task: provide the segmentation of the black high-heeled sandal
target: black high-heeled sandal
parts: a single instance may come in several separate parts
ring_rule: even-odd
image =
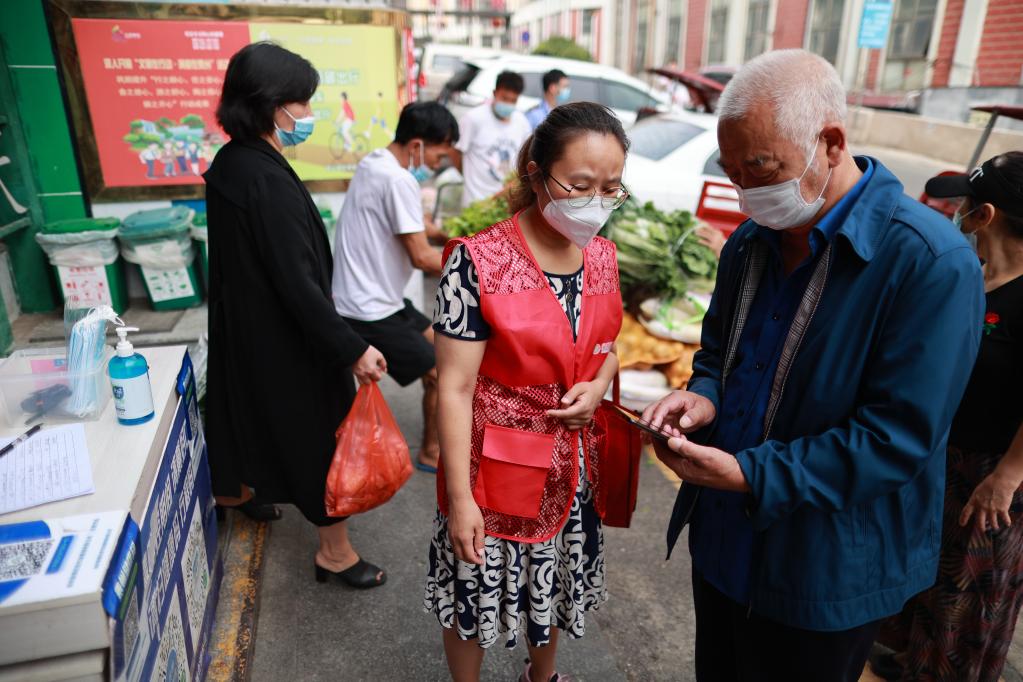
[[[280,520],[284,514],[275,504],[269,503],[260,503],[254,498],[235,507],[249,518],[258,522],[270,522]]]
[[[253,521],[260,522],[271,522],[280,520],[284,513],[275,505],[271,503],[260,503],[252,499],[239,505],[229,506],[216,505],[216,514],[218,521],[224,521],[226,517],[226,509],[234,509],[242,513]]]
[[[318,583],[326,583],[330,577],[338,578],[343,582],[351,587],[358,589],[368,589],[384,585],[387,580],[387,575],[382,569],[360,558],[358,562],[351,567],[343,571],[332,571],[314,563],[315,571],[315,578]]]

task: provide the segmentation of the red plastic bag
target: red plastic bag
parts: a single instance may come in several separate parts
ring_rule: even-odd
[[[410,477],[413,469],[407,444],[397,425],[377,384],[371,383],[359,388],[351,410],[336,432],[337,444],[327,479],[325,494],[326,512],[328,516],[346,516],[367,511],[384,503],[392,497]]]

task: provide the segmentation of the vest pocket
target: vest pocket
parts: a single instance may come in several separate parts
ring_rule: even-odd
[[[547,477],[552,462],[555,445],[555,435],[529,432],[488,424],[485,427],[482,454],[473,492],[477,505],[501,513],[534,520],[539,514]]]

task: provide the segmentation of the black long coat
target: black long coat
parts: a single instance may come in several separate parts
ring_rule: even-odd
[[[356,390],[351,368],[368,346],[335,311],[331,295],[332,259],[322,220],[308,192],[283,156],[264,140],[247,142],[231,141],[222,148],[205,174],[210,248],[210,300],[208,380],[206,427],[214,491],[216,495],[239,496],[241,483],[251,485],[263,501],[295,504],[312,523],[325,526],[334,521],[325,516],[324,487],[335,443],[334,433],[350,408]]]

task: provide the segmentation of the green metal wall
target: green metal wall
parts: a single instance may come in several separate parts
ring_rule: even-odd
[[[5,66],[6,74],[0,74],[0,94],[4,99],[2,107],[9,120],[8,125],[16,146],[23,157],[16,161],[25,174],[23,185],[32,196],[18,199],[29,208],[32,225],[3,238],[10,251],[21,307],[24,312],[40,312],[54,309],[58,302],[48,262],[33,237],[43,223],[62,219],[84,217],[86,212],[50,36],[42,0],[1,0],[0,5],[0,66]]]

